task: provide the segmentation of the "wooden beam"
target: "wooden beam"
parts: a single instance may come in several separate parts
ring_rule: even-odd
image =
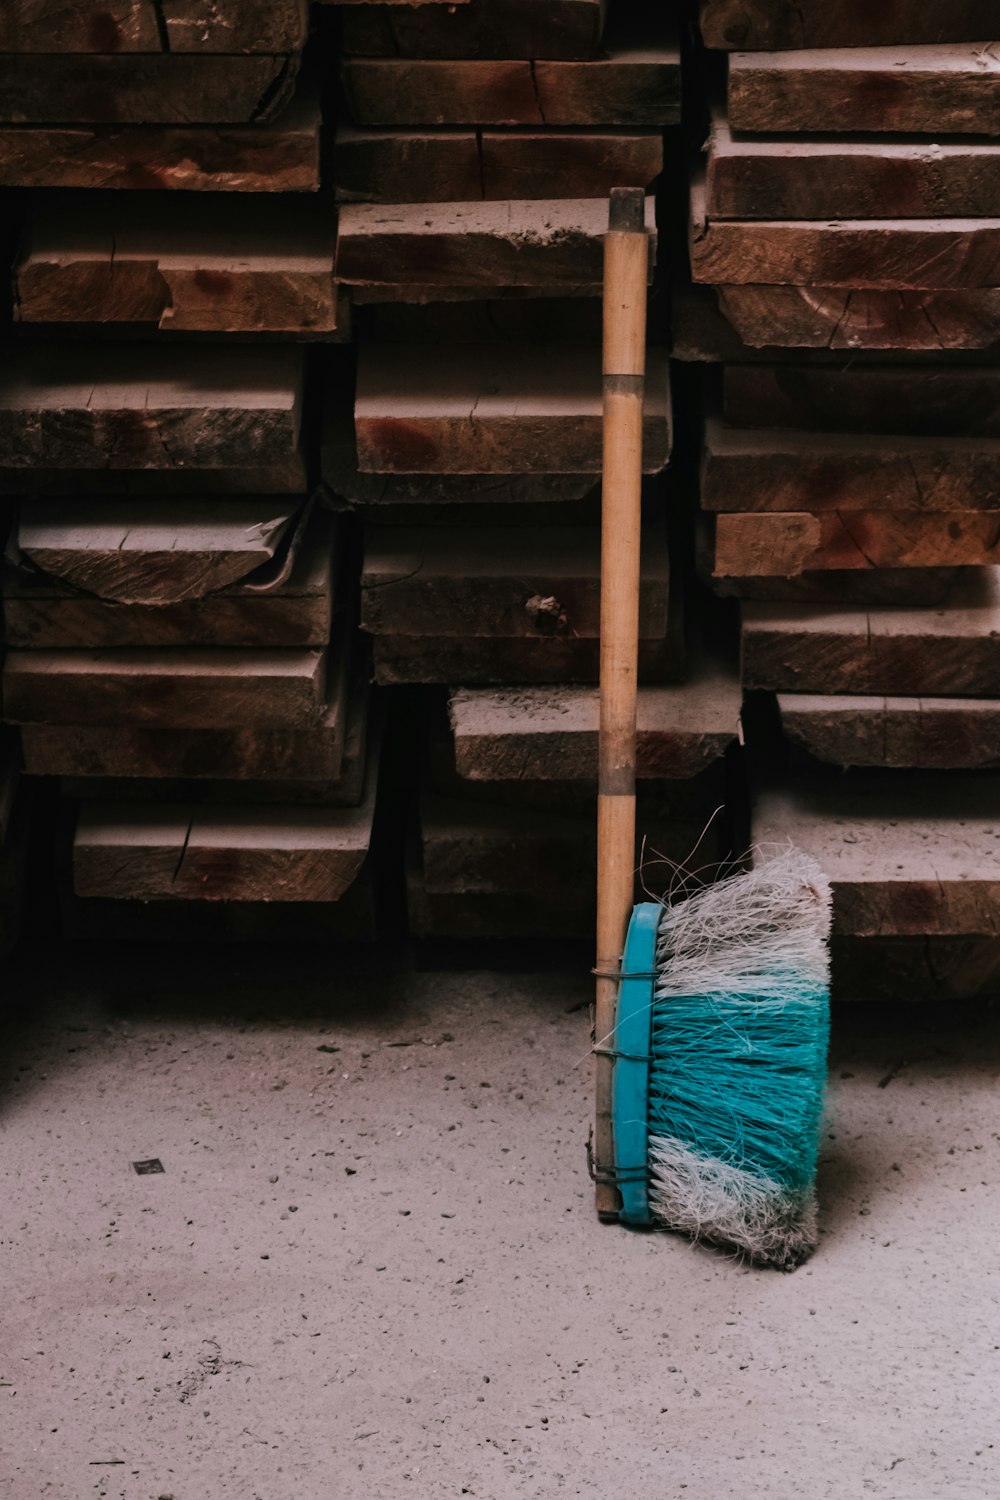
[[[595,638],[540,637],[375,635],[373,642],[374,679],[379,685],[390,686],[415,683],[456,685],[563,684],[593,684],[598,681],[599,641]],[[641,682],[658,683],[675,681],[684,669],[684,649],[679,630],[673,627],[665,639],[639,641],[639,673]]]
[[[599,634],[599,537],[595,527],[436,528],[372,527],[368,531],[362,580],[362,627],[377,636],[491,638],[576,641]],[[669,560],[665,535],[655,527],[644,537],[642,585],[640,592],[640,632],[644,639],[663,639],[668,623]]]
[[[592,688],[555,686],[550,688],[459,689],[451,693],[449,710],[454,739],[455,764],[459,775],[476,782],[518,782],[524,780],[597,782],[598,694]],[[722,756],[737,736],[741,693],[735,674],[705,663],[694,680],[674,686],[644,687],[638,697],[637,775],[641,778],[690,779]]]
[[[290,193],[316,191],[320,185],[319,143],[321,118],[316,90],[300,87],[296,96],[275,122],[219,127],[192,125],[70,125],[0,126],[0,187],[113,189],[169,191]]]
[[[65,195],[36,209],[28,220],[14,269],[15,319],[28,324],[107,324],[146,325],[160,332],[335,334],[340,322],[334,276],[335,221],[330,211],[295,199],[275,218],[267,201],[251,195],[237,200],[201,199],[180,208],[168,198],[156,198],[152,204],[128,194],[96,199],[90,194],[67,201]]]
[[[716,516],[712,574],[720,578],[793,576],[808,572],[843,570],[950,568],[1000,563],[1000,511],[950,512],[942,515],[899,511],[762,514],[721,513]]]
[[[128,501],[93,502],[82,508],[73,500],[38,500],[28,506],[18,525],[17,542],[20,553],[46,574],[103,599],[126,604],[169,604],[206,596],[235,583],[272,559],[292,519],[293,507],[273,500],[248,498],[152,502],[138,510]]]
[[[480,297],[498,287],[541,287],[554,294],[565,286],[599,286],[602,274],[606,208],[603,200],[588,199],[384,207],[364,204],[347,205],[341,209],[337,255],[337,279],[343,284],[381,294],[409,283],[420,289],[436,286],[473,289]],[[652,199],[648,199],[648,217],[651,233],[655,231]],[[650,278],[655,254],[655,237],[650,243]]]
[[[907,777],[874,779],[863,777],[825,778],[761,795],[753,817],[754,844],[772,847],[790,842],[816,858],[833,883],[834,934],[839,937],[870,938],[918,936],[1000,936],[1000,846],[996,838],[1000,813],[1000,781],[995,777]]]
[[[359,354],[355,423],[359,469],[374,473],[600,473],[603,436],[600,351],[540,345],[433,346],[429,348],[367,344]],[[669,369],[666,356],[657,351],[648,355],[645,411],[643,470],[655,474],[667,465],[671,450]]]
[[[997,260],[1000,253],[1000,219],[899,219],[799,222],[788,220],[762,223],[706,219],[704,181],[692,186],[690,248],[693,280],[718,286],[769,284],[890,290],[965,290],[997,287]]]
[[[851,352],[892,350],[956,354],[1000,348],[1000,286],[940,291],[920,290],[878,290],[841,287],[759,285],[719,285],[717,291],[723,314],[746,350],[786,347]],[[739,357],[736,348],[724,347],[716,357]]]
[[[337,527],[330,514],[315,514],[303,536],[294,535],[272,563],[217,591],[171,603],[110,602],[68,584],[9,565],[3,580],[3,615],[7,643],[14,647],[103,649],[133,646],[323,646],[329,641],[334,605],[350,604],[350,591],[342,598],[335,574],[341,558]],[[213,499],[192,502],[199,512],[210,515],[228,502]],[[212,559],[205,556],[201,575],[208,583],[213,575]],[[141,506],[141,517],[160,508],[146,499]],[[182,511],[187,502],[173,500],[170,511]],[[191,555],[192,576],[197,572],[197,551]],[[83,517],[90,511],[68,502]],[[129,503],[130,514],[136,516],[136,505]]]
[[[826,694],[856,693],[925,696],[1000,697],[1000,584],[996,567],[964,574],[945,603],[934,608],[873,607],[869,608],[753,603],[743,605],[742,675],[744,687]]]
[[[849,512],[884,510],[930,513],[995,510],[1000,482],[1000,438],[904,436],[726,428],[714,418],[706,423],[701,501],[706,510]]]
[[[663,168],[663,139],[661,131],[556,130],[472,131],[459,129],[385,130],[342,127],[338,130],[334,154],[336,197],[341,202],[400,203],[549,198],[556,180],[567,198],[606,198],[612,187],[627,182],[649,188]]]
[[[732,130],[776,134],[838,131],[842,132],[910,134],[995,136],[1000,133],[1000,54],[992,47],[965,41],[948,45],[924,46],[853,47],[764,53],[747,51],[729,57],[728,114]]]
[[[6,0],[0,15],[0,53],[59,53],[264,53],[294,51],[304,46],[308,30],[307,0],[214,0],[209,8],[198,0]]]
[[[888,45],[929,44],[995,40],[996,14],[993,0],[956,0],[945,6],[922,0],[898,0],[860,8],[853,0],[700,0],[700,21],[703,40],[708,47],[726,49],[857,48]]]
[[[244,124],[275,119],[291,98],[298,68],[298,55],[223,56],[182,54],[50,55],[0,54],[0,122],[11,125],[94,124],[107,126],[140,125]]]
[[[341,898],[359,874],[371,841],[375,792],[357,809],[180,806],[87,803],[81,810],[73,848],[74,889],[77,896],[132,900],[332,902]]]
[[[342,12],[342,43],[345,53],[369,57],[460,58],[590,59],[599,49],[604,26],[605,6],[602,0],[550,0],[541,8],[535,0],[471,0],[455,8],[424,4],[388,5],[379,0],[375,3],[351,3]]]
[[[250,725],[295,728],[316,728],[323,711],[326,671],[325,653],[319,650],[145,649],[111,651],[8,651],[3,671],[4,713],[9,722],[74,725],[122,725],[204,729],[243,729]]]
[[[793,694],[788,692],[777,697],[785,736],[819,760],[842,766],[960,770],[980,770],[1000,767],[1000,701],[977,699]]]
[[[875,139],[815,140],[734,137],[724,114],[714,116],[706,161],[706,212],[709,219],[790,220],[984,218],[1000,218],[1000,145],[949,141],[945,143]]]
[[[305,473],[299,446],[303,376],[303,356],[291,348],[159,347],[137,345],[97,346],[42,344],[22,347],[0,373],[0,480],[19,490],[65,489],[68,475],[79,475],[74,490],[87,478],[108,494],[117,475],[141,485],[151,477],[170,491],[202,489],[211,474],[211,489],[244,492],[294,493],[304,489]]]
[[[594,61],[444,60],[347,57],[342,63],[342,78],[351,117],[360,126],[423,126],[427,125],[665,127],[680,121],[680,53],[674,41],[661,45],[616,47]]]

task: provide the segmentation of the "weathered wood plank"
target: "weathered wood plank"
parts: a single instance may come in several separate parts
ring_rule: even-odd
[[[323,714],[327,659],[321,650],[141,649],[115,651],[8,651],[3,671],[4,713],[8,722],[74,725],[122,725],[204,729],[243,729],[250,725],[293,728],[315,728]]]
[[[949,291],[880,290],[807,286],[731,285],[716,288],[723,313],[746,350],[779,346],[836,351],[906,351],[962,353],[1000,348],[1000,286]],[[717,357],[734,357],[737,351],[723,347]]]
[[[143,324],[162,332],[334,334],[339,322],[334,272],[335,222],[330,211],[295,199],[274,216],[267,201],[250,195],[235,201],[202,199],[179,210],[169,199],[138,200],[132,195],[67,197],[64,193],[35,210],[26,225],[14,270],[15,319],[28,324]]]
[[[13,53],[223,53],[228,54],[295,51],[303,46],[308,32],[308,0],[214,0],[208,8],[199,0],[6,0],[0,15],[0,52]]]
[[[860,7],[855,0],[700,0],[700,23],[704,43],[710,48],[755,50],[840,47],[851,48],[904,44],[928,44],[994,40],[996,35],[996,12],[993,0],[956,0],[947,6],[923,0],[882,0],[876,5]]]
[[[227,730],[159,728],[128,726],[24,724],[19,731],[28,774],[72,778],[74,786],[63,786],[69,795],[83,795],[91,784],[99,786],[98,800],[116,800],[127,794],[132,800],[162,800],[158,782],[168,783],[173,800],[202,800],[200,784],[210,782],[209,795],[230,800],[237,796],[248,802],[275,800],[280,788],[291,802],[302,799],[294,790],[297,783],[317,789],[317,800],[341,800],[335,793],[343,791],[343,804],[360,801],[359,775],[363,769],[367,736],[368,696],[366,686],[335,665],[332,671],[329,694],[316,727],[303,729],[251,726]],[[192,783],[200,792],[195,798]]]
[[[693,185],[690,244],[692,274],[694,281],[719,286],[770,284],[898,291],[903,290],[960,291],[997,287],[1000,246],[1000,220],[975,218],[850,220],[822,222],[706,220],[703,182]]]
[[[23,346],[0,374],[0,477],[22,489],[51,489],[54,475],[64,490],[67,474],[92,475],[107,494],[116,474],[161,475],[173,489],[186,482],[200,488],[211,473],[214,489],[290,493],[302,490],[306,477],[299,447],[303,377],[303,355],[288,347],[256,348],[46,345]],[[259,484],[261,470],[272,482]]]
[[[281,647],[306,645],[323,646],[329,641],[334,601],[341,602],[336,576],[340,553],[336,523],[328,514],[314,515],[303,537],[298,532],[272,562],[243,580],[206,596],[171,604],[113,603],[10,564],[3,578],[3,614],[7,644],[23,648],[101,649],[134,646],[184,646],[195,645]],[[199,502],[211,510],[221,502]],[[153,502],[143,501],[142,515]]]
[[[418,126],[422,125],[664,127],[680,121],[680,55],[676,42],[660,45],[611,47],[603,57],[590,61],[524,61],[516,59],[446,61],[353,57],[343,59],[342,77],[350,115],[357,125]]]
[[[342,42],[345,53],[366,56],[421,58],[525,58],[590,59],[599,50],[604,26],[605,6],[602,0],[550,0],[542,7],[534,0],[469,0],[455,8],[424,4],[387,6],[380,0],[372,4],[352,3],[342,11]]]
[[[360,350],[355,408],[355,426],[359,468],[369,473],[600,473],[602,449],[601,353],[553,345],[396,346],[367,344]],[[643,430],[643,469],[649,473],[659,472],[670,461],[671,415],[668,360],[659,350],[648,355]]]
[[[944,367],[937,365],[884,365],[851,363],[825,366],[790,364],[726,365],[723,374],[723,414],[726,422],[736,427],[774,427],[811,431],[898,434],[934,432],[939,435],[1000,436],[1000,370],[992,366]]]
[[[74,500],[38,500],[27,507],[16,530],[19,553],[45,573],[106,600],[130,604],[168,604],[203,597],[237,582],[272,559],[294,515],[291,505],[265,499],[212,499],[152,503],[138,511],[130,502],[108,501],[88,504],[84,509]]]
[[[298,56],[268,54],[235,56],[148,54],[89,55],[57,54],[42,56],[0,53],[0,122],[13,125],[92,124],[115,126],[125,124],[148,125],[241,124],[275,119],[291,97],[298,68]]]
[[[995,42],[986,45],[964,42],[931,46],[852,47],[763,53],[748,51],[730,56],[728,82],[728,114],[732,130],[777,134],[838,131],[865,133],[1000,135],[1000,50]]]
[[[453,691],[448,708],[454,737],[455,766],[460,776],[479,782],[538,780],[563,782],[572,780],[597,781],[598,694],[588,687],[483,689]],[[736,675],[710,664],[703,664],[692,681],[674,686],[644,687],[638,697],[637,773],[640,778],[691,778],[721,757],[737,736],[741,697]]]
[[[355,809],[182,806],[168,810],[158,805],[85,803],[81,810],[73,848],[74,888],[77,896],[127,900],[288,901],[337,902],[361,871],[371,840],[374,788],[364,804]]]
[[[456,685],[565,684],[598,682],[599,642],[596,638],[539,637],[405,636],[376,635],[373,640],[374,679],[379,685],[390,686],[415,683]],[[675,681],[683,671],[684,649],[680,629],[672,629],[666,640],[641,640],[639,647],[639,674],[641,682],[658,683]]]
[[[882,1001],[939,1004],[950,999],[964,1002],[974,998],[994,996],[1000,988],[1000,940],[970,937],[930,937],[859,939],[833,937],[831,944],[832,992],[839,1001]]]
[[[721,513],[716,516],[712,574],[720,578],[791,576],[830,569],[842,570],[947,568],[1000,564],[1000,511],[950,512],[943,515],[901,511],[875,512],[760,514]]]
[[[590,527],[421,529],[374,527],[368,529],[362,578],[362,627],[377,636],[549,639],[576,640],[599,635],[599,531]],[[644,538],[639,608],[641,637],[648,639],[663,638],[668,624],[669,560],[665,535],[652,528]]]
[[[337,253],[337,278],[341,284],[383,292],[411,282],[415,287],[470,288],[482,296],[495,287],[541,287],[553,290],[583,284],[591,287],[601,283],[607,212],[604,200],[519,200],[502,203],[382,206],[363,204],[346,205],[341,209]],[[655,258],[654,200],[647,199],[647,220],[651,233],[650,278]]]
[[[11,187],[217,192],[312,192],[320,187],[319,145],[321,116],[315,89],[301,89],[275,122],[221,127],[190,125],[78,125],[0,126],[0,187]]]
[[[706,211],[709,219],[803,220],[1000,217],[1000,147],[994,144],[882,140],[734,138],[726,118],[720,114],[713,119],[706,164]]]
[[[996,567],[963,575],[946,604],[931,608],[813,606],[756,602],[743,605],[742,676],[745,687],[824,694],[847,693],[984,698],[1000,696],[1000,584]]]
[[[773,846],[788,841],[817,858],[833,885],[834,931],[838,937],[872,938],[906,936],[1000,936],[1000,782],[996,777],[928,776],[825,778],[761,795],[754,812],[754,843]]]
[[[1000,701],[948,698],[784,694],[778,696],[783,729],[789,740],[820,760],[842,766],[960,770],[979,770],[1000,767]]]
[[[337,134],[334,153],[335,196],[342,202],[399,203],[550,198],[554,181],[569,198],[606,197],[612,187],[627,182],[649,188],[663,168],[663,137],[660,131],[556,130],[523,131],[411,130],[355,129],[341,126]]]
[[[1000,481],[1000,438],[905,436],[727,428],[712,418],[706,424],[701,500],[705,510],[849,512],[883,510],[931,513],[995,509]]]

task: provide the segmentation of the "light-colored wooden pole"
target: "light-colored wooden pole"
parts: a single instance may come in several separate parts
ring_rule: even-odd
[[[603,371],[604,435],[602,497],[600,720],[597,853],[598,865],[595,1033],[596,1043],[596,1116],[593,1146],[597,1214],[603,1219],[616,1220],[620,1203],[619,1192],[608,1176],[613,1163],[611,1100],[613,1059],[601,1050],[610,1046],[618,987],[617,977],[633,902],[635,846],[635,764],[643,408],[649,242],[645,227],[645,200],[642,188],[613,189],[604,261]]]

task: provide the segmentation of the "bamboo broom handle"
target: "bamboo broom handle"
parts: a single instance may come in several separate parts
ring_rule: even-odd
[[[604,259],[602,549],[601,553],[600,738],[599,742],[597,936],[595,1031],[597,1043],[594,1160],[597,1169],[596,1208],[601,1219],[616,1220],[621,1198],[613,1183],[603,1179],[613,1164],[611,1101],[613,1059],[599,1050],[608,1046],[614,1023],[619,970],[633,902],[635,845],[635,753],[640,561],[640,515],[648,253],[644,191],[639,188],[612,189]]]

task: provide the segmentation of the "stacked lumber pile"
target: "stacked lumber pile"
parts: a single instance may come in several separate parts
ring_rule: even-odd
[[[54,779],[77,806],[67,918],[73,931],[142,934],[372,931],[369,864],[380,738],[370,723],[367,665],[356,634],[357,548],[349,529],[315,490],[317,439],[309,407],[316,378],[350,402],[350,377],[300,347],[303,340],[336,343],[349,331],[334,279],[335,219],[319,198],[271,197],[320,187],[318,84],[301,65],[309,21],[304,0],[224,0],[210,7],[177,0],[109,6],[18,0],[0,21],[0,176],[7,186],[45,188],[22,200],[13,259],[14,321],[0,377],[0,488],[13,512],[4,573],[4,720],[18,727],[25,773]]]
[[[328,422],[323,475],[366,523],[361,620],[372,641],[376,682],[385,686],[436,685],[449,689],[450,719],[432,721],[418,775],[420,810],[409,866],[410,924],[421,936],[587,936],[593,924],[601,438],[600,293],[609,190],[620,185],[654,186],[677,151],[681,70],[676,29],[668,18],[586,0],[540,6],[516,0],[473,0],[456,6],[344,5],[341,74],[349,120],[338,127],[333,160],[339,211],[337,274],[356,306],[359,343],[353,426]],[[649,490],[640,605],[651,848],[643,864],[649,881],[663,890],[724,798],[723,752],[735,735],[738,709],[732,677],[657,688],[684,675],[681,590],[672,590],[662,484],[672,443],[669,369],[655,346],[649,360],[644,451]],[[708,835],[708,861],[727,848],[721,822]],[[679,707],[690,715],[683,732],[671,720]],[[648,220],[655,254],[654,201],[649,197]]]
[[[690,225],[691,293],[681,295],[674,353],[705,363],[700,569],[718,591],[742,599],[742,685],[775,697],[790,757],[772,743],[752,826],[761,843],[793,838],[830,869],[835,891],[835,972],[840,993],[965,994],[995,985],[1000,971],[1000,847],[994,834],[1000,665],[1000,463],[997,347],[1000,342],[1000,139],[993,8],[974,0],[861,7],[839,0],[700,0],[701,38],[719,54],[707,64],[709,120],[703,170],[692,183]]]

